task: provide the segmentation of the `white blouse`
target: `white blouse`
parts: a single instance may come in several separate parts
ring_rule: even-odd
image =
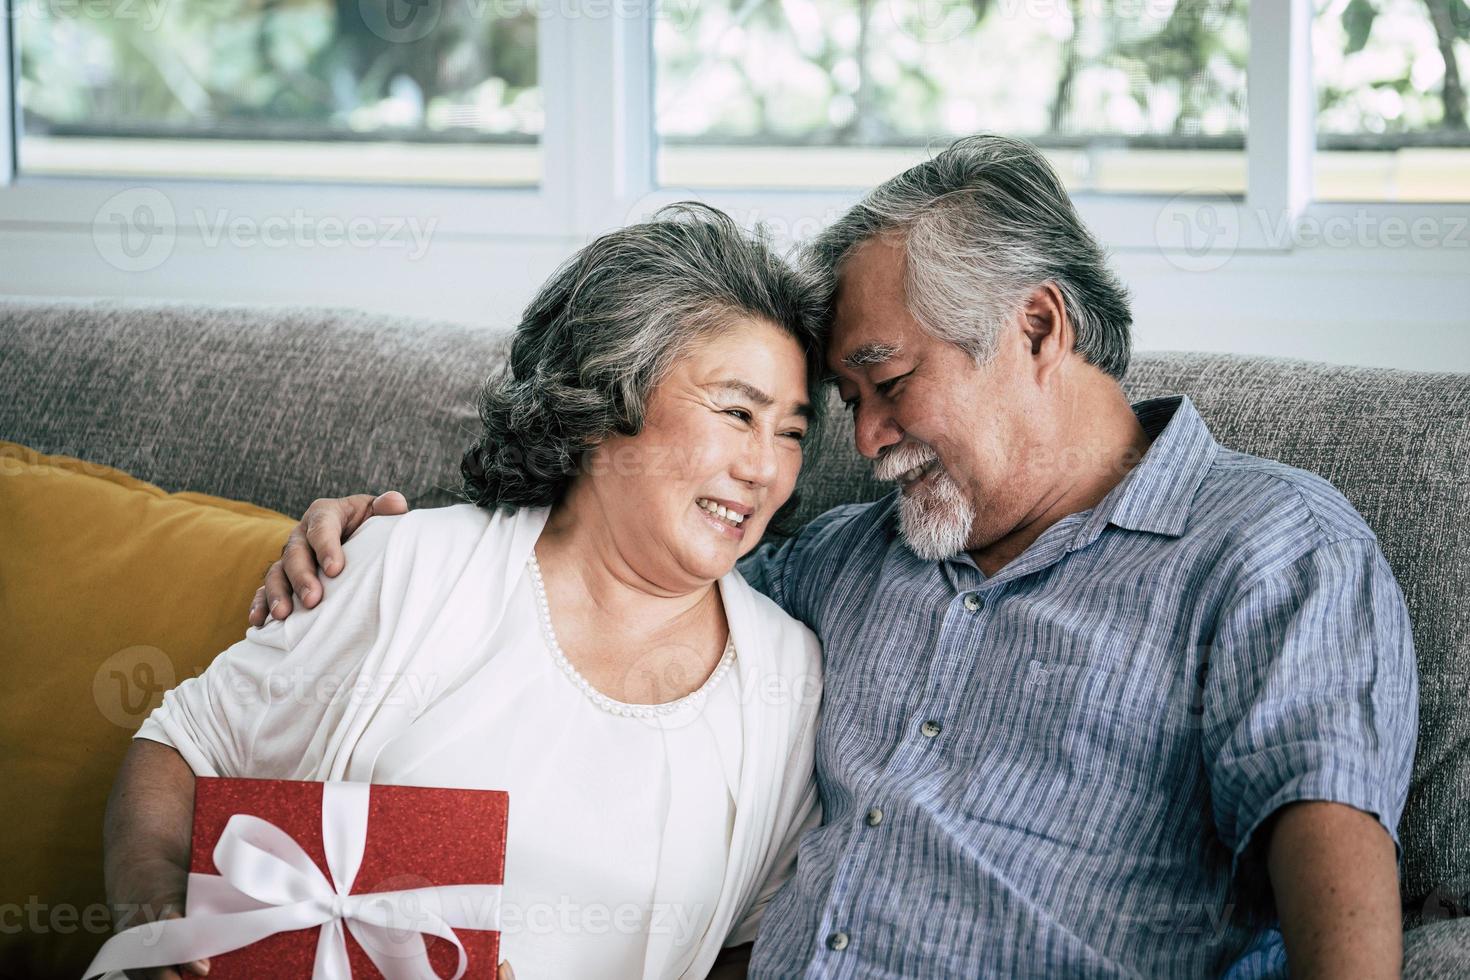
[[[502,957],[514,966],[518,980],[642,976],[650,936],[662,929],[673,941],[669,953],[681,956],[709,927],[728,854],[741,751],[738,677],[729,675],[733,646],[700,690],[655,712],[606,698],[589,685],[551,642],[555,636],[541,616],[543,595],[533,557],[530,575],[521,575],[498,631],[485,642],[494,663],[477,730],[464,734],[476,743],[462,748],[487,755],[479,776],[486,788],[507,789],[511,799],[502,910]],[[448,745],[445,752],[407,762],[390,747],[377,759],[376,781],[431,786],[456,786],[460,746]]]
[[[494,518],[465,504],[419,515],[459,511],[454,517],[372,518],[346,543],[347,567],[336,579],[323,579],[326,602],[248,632],[204,672],[173,689],[135,735],[175,746],[198,775],[367,780],[388,784],[503,789],[510,793],[501,949],[520,979],[702,977],[722,945],[750,941],[768,899],[791,872],[797,836],[819,820],[811,768],[817,675],[815,638],[794,620],[755,624],[776,609],[733,572],[719,583],[732,631],[723,658],[698,691],[667,705],[629,705],[604,696],[583,679],[560,651],[533,550],[546,511]],[[783,679],[809,688],[762,706]],[[462,538],[467,527],[480,527],[487,541],[468,549]],[[457,548],[435,548],[437,534]]]

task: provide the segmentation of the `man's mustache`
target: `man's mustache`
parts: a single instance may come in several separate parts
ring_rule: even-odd
[[[916,467],[924,465],[937,458],[937,454],[931,447],[915,441],[904,441],[886,450],[873,464],[873,474],[876,480],[887,482],[895,481],[902,474]]]

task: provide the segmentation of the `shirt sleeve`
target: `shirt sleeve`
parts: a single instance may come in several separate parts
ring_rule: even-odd
[[[1398,824],[1406,799],[1417,737],[1418,679],[1409,620],[1403,597],[1375,539],[1357,538],[1319,544],[1297,559],[1255,574],[1227,603],[1218,624],[1204,684],[1202,745],[1211,788],[1213,815],[1220,838],[1232,855],[1232,876],[1274,912],[1264,861],[1264,841],[1255,841],[1256,832],[1275,811],[1295,800],[1337,801],[1373,815],[1389,835],[1401,860]]]
[[[782,783],[782,797],[778,806],[780,825],[777,833],[778,847],[768,873],[749,905],[725,940],[726,948],[753,942],[767,907],[775,895],[795,873],[799,843],[805,834],[820,825],[822,813],[814,772],[815,741],[820,694],[820,671],[815,669],[805,678],[808,682],[798,694],[802,701],[802,722],[792,745]],[[807,656],[812,664],[820,663],[820,645],[814,634],[804,630]]]
[[[219,654],[204,671],[171,689],[134,735],[175,747],[197,776],[296,778],[313,771],[329,749],[329,742],[367,679],[364,664],[377,636],[386,546],[395,518],[379,516],[367,519],[344,545],[345,566],[335,578],[322,576],[323,598],[312,610],[296,605],[291,617],[248,629],[242,639]]]
[[[782,541],[764,543],[737,563],[738,570],[750,585],[770,598],[791,616],[816,629],[819,611],[817,598],[825,594],[826,580],[840,568],[840,560],[833,546],[839,544],[836,538],[845,520],[869,505],[844,505],[828,510],[801,527],[793,536]]]
[[[790,554],[790,545],[795,540],[795,536],[784,541],[769,541],[761,543],[757,548],[737,562],[737,568],[745,580],[755,589],[785,608],[777,592],[777,584],[781,577],[781,571]]]

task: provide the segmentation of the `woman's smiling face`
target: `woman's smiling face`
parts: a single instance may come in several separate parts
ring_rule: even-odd
[[[614,435],[587,454],[580,477],[623,554],[658,576],[708,582],[722,577],[759,542],[774,513],[790,498],[802,461],[802,444],[811,414],[803,350],[793,337],[765,320],[742,317],[698,345],[678,361],[649,397],[644,428],[637,436]]]

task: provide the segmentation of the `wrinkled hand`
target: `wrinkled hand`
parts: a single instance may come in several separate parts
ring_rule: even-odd
[[[371,516],[404,514],[409,510],[406,499],[398,491],[389,491],[380,495],[360,494],[342,498],[320,498],[312,503],[285,543],[281,558],[272,564],[266,573],[263,586],[257,590],[249,611],[249,625],[261,628],[267,621],[267,608],[275,619],[285,620],[293,610],[292,591],[307,609],[313,608],[324,592],[315,571],[319,563],[328,576],[335,577],[346,564],[341,545]]]
[[[124,975],[130,980],[181,980],[185,977],[206,976],[209,970],[209,960],[205,958],[188,963],[167,967],[138,968],[124,971]],[[182,918],[181,903],[177,902],[155,904],[143,903],[134,910],[135,914],[120,923],[119,928],[129,928],[150,922]]]

